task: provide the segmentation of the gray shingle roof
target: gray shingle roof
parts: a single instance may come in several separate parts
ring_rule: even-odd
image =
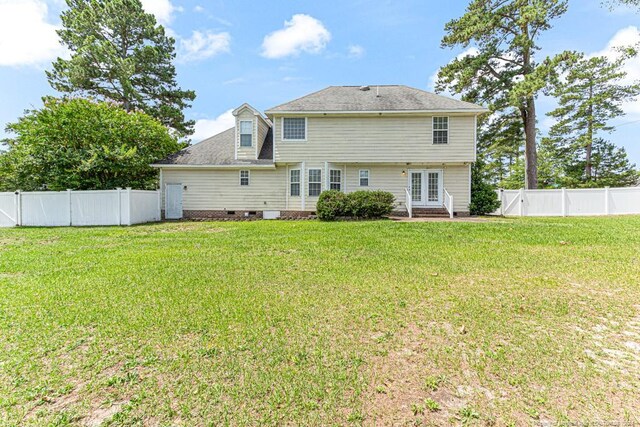
[[[319,91],[267,110],[267,114],[282,112],[310,112],[315,111],[322,112],[326,111],[345,112],[351,111],[355,112],[374,111],[468,111],[472,112],[485,111],[484,107],[442,96],[433,93],[402,85],[383,85],[381,86],[369,86],[371,90],[361,90],[359,86],[331,86]]]
[[[263,147],[257,160],[234,160],[235,152],[234,148],[235,140],[235,127],[225,131],[186,148],[166,158],[154,163],[158,165],[237,165],[241,166],[246,165],[273,164],[272,155],[272,148],[273,140],[271,131],[268,133],[265,139]]]

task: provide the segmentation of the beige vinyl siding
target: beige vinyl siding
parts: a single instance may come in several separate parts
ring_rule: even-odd
[[[444,188],[451,194],[454,199],[454,211],[459,212],[469,212],[470,194],[470,189],[471,165],[466,165],[464,166],[445,166],[443,179],[444,183]]]
[[[276,126],[275,149],[276,162],[318,161],[343,162],[390,162],[459,163],[475,161],[475,117],[471,115],[449,115],[449,144],[433,145],[432,115],[412,115],[410,116],[309,116],[307,122],[307,141],[282,141],[281,126]],[[275,116],[274,120],[279,123],[281,117]]]
[[[187,190],[183,190],[183,210],[281,210],[285,209],[285,187],[286,183],[285,166],[272,170],[250,169],[250,186],[240,186],[239,169],[221,170],[191,170],[163,169],[163,185],[177,183],[187,186]]]
[[[238,114],[236,118],[236,141],[237,159],[256,159],[257,124],[257,119],[253,113],[253,112],[246,108]],[[253,130],[252,135],[252,147],[240,147],[240,121],[251,121]]]

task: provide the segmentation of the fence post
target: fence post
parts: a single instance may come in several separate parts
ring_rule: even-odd
[[[132,191],[131,187],[127,187],[126,189],[127,193],[128,207],[128,218],[126,226],[127,225],[131,226],[132,222],[132,199],[131,194],[132,196]]]
[[[72,216],[72,190],[67,188],[68,213],[69,219],[68,224],[69,222],[69,226],[71,226],[73,225]]]
[[[157,191],[156,189],[158,201],[157,206],[157,221],[161,221],[161,207],[162,193],[160,189],[158,189]]]
[[[15,194],[14,200],[15,208],[15,222],[16,226],[21,226],[22,224],[22,215],[21,198],[22,200],[21,190],[17,190],[14,194]]]
[[[117,193],[117,197],[118,217],[118,224],[119,226],[122,225],[122,209],[121,194],[121,190],[122,190],[119,186],[118,188],[116,188]]]
[[[567,216],[566,203],[566,188],[563,187],[561,190],[561,198],[562,196],[561,204],[561,208],[562,216],[565,217]]]
[[[524,216],[524,190],[522,187],[519,191],[520,204],[519,205],[519,216]]]
[[[607,186],[604,188],[605,202],[605,215],[610,215],[610,188],[611,187]]]
[[[500,215],[503,216],[504,216],[505,203],[504,198],[504,189],[500,188],[499,190],[500,192]]]

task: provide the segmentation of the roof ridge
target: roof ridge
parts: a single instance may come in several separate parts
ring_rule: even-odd
[[[340,87],[338,86],[327,86],[327,87],[299,97],[289,101],[280,104],[270,108],[269,108],[264,111],[268,111],[273,110],[279,107],[299,100],[306,97],[322,92],[329,89],[333,87]]]

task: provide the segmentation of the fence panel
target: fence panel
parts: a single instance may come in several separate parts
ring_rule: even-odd
[[[68,192],[25,192],[20,194],[21,202],[21,225],[28,226],[66,226],[70,225],[70,214]]]
[[[574,189],[540,190],[499,190],[498,194],[501,201],[501,206],[494,214],[502,214],[506,216],[588,216],[626,214],[640,214],[640,187],[623,188]],[[522,197],[523,203],[520,202],[520,191],[522,191]]]
[[[566,190],[567,201],[566,199],[567,213],[568,216],[579,216],[602,215],[606,215],[606,204],[605,189],[570,189],[572,190]]]
[[[131,195],[130,224],[136,224],[149,222],[160,221],[159,199],[160,195],[158,191],[152,191],[132,190]]]
[[[19,225],[32,226],[93,226],[128,225],[156,221],[160,220],[160,191],[124,190],[119,190],[91,191],[38,192],[0,193],[0,227],[7,227]]]
[[[609,191],[609,205],[611,214],[627,214],[640,213],[640,187],[633,187],[629,188],[611,188]]]
[[[10,227],[16,225],[16,195],[13,193],[0,193],[0,227]]]
[[[525,202],[524,211],[527,216],[562,216],[562,190],[526,190],[524,193],[524,204]]]
[[[71,204],[72,220],[71,224],[74,226],[107,225],[119,225],[119,213],[118,194],[117,190],[111,190],[107,191],[75,191],[71,192]]]

